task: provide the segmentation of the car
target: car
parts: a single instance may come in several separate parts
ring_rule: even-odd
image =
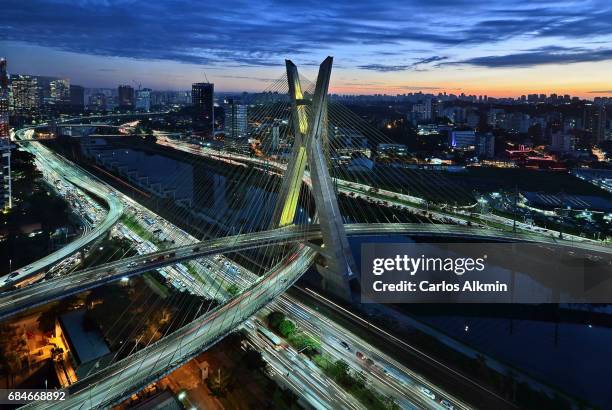
[[[426,396],[432,400],[435,400],[435,395],[432,391],[425,387],[421,386],[419,389],[422,394]]]
[[[348,351],[351,351],[351,349],[348,343],[344,341],[340,341],[341,346]]]
[[[362,360],[365,360],[366,358],[366,357],[362,352],[358,351],[356,353],[356,357]]]
[[[12,279],[19,275],[19,272],[14,272],[10,274],[8,278],[11,279]]]
[[[448,400],[444,399],[442,399],[441,401],[440,399],[440,404],[444,407],[450,410],[453,410],[454,408],[454,407]]]

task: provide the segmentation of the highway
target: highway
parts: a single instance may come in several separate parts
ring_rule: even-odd
[[[433,219],[465,225],[473,216],[471,212],[459,209],[455,211],[428,208],[424,199],[410,195],[382,189],[377,189],[373,192],[373,187],[361,183],[334,178],[340,192],[357,196],[370,201],[385,201],[393,205],[419,213],[425,211]],[[244,162],[258,165],[264,168],[274,168],[280,175],[286,170],[286,164],[268,159],[259,158],[231,152],[225,152],[182,141],[177,141],[167,137],[159,136],[157,142],[158,144],[193,154],[210,158],[214,160],[229,161],[239,164]],[[552,237],[559,237],[560,231],[535,226],[508,218],[493,214],[477,214],[476,217],[484,223],[499,227],[503,226],[505,230],[513,230],[515,225],[518,231]],[[578,242],[602,243],[602,242],[565,233],[563,238]],[[310,186],[309,174],[307,170],[304,175],[304,182]]]
[[[122,277],[127,277],[184,261],[223,253],[232,252],[290,242],[302,242],[320,238],[319,225],[293,226],[278,229],[213,239],[119,260],[69,275],[35,283],[24,288],[0,294],[0,319],[5,318],[24,310],[116,280]],[[513,234],[508,232],[464,226],[463,225],[407,224],[346,224],[347,235],[378,235],[405,234],[415,238],[419,236],[517,242],[535,242],[567,247],[571,249],[584,249],[595,253],[610,254],[611,248],[586,242],[575,243],[541,236],[521,233]]]
[[[306,306],[294,298],[285,294],[280,297],[263,309],[258,315],[262,317],[269,312],[276,310],[283,312],[300,328],[317,340],[320,340],[323,352],[336,360],[341,359],[348,363],[353,370],[363,372],[368,383],[379,393],[394,398],[401,408],[430,409],[439,409],[444,408],[437,403],[443,398],[452,403],[456,409],[469,409],[470,407],[455,397],[428,382],[422,377],[391,358],[387,355],[366,342],[349,330],[335,323],[320,313]],[[431,392],[436,396],[434,400],[424,394],[423,390]],[[356,356],[358,352],[364,355],[362,359]]]
[[[123,212],[123,206],[120,200],[111,194],[112,190],[73,164],[64,159],[38,142],[30,142],[22,144],[26,150],[36,156],[37,160],[44,166],[55,171],[61,178],[86,192],[94,195],[102,199],[107,203],[108,211],[105,219],[86,234],[76,239],[60,249],[28,265],[10,273],[0,278],[0,291],[11,285],[27,280],[46,270],[87,246],[105,234],[119,219]],[[20,130],[15,135],[21,135],[24,130]]]
[[[247,332],[249,343],[260,353],[271,369],[271,375],[279,385],[289,387],[313,408],[330,410],[339,409],[363,409],[363,406],[340,386],[326,376],[308,359],[304,355],[298,354],[296,350],[289,346],[277,349],[271,347],[269,342],[256,329],[262,325],[260,320],[251,318],[242,326]]]
[[[310,266],[315,252],[303,246],[300,251],[293,254],[289,263],[285,262],[274,270],[261,281],[228,303],[214,310],[158,342],[100,372],[80,381],[69,388],[70,396],[66,402],[50,404],[31,404],[27,408],[55,408],[62,409],[106,407],[121,400],[153,381],[170,372],[187,360],[210,346],[272,300],[276,298],[300,276]],[[311,394],[313,398],[326,392],[335,393],[328,408],[363,408],[349,395],[344,393],[328,381],[314,378],[309,380],[301,387],[306,395]],[[405,398],[400,402],[404,408],[442,408],[436,403],[431,401],[417,389],[417,385],[400,375],[388,377],[387,382],[377,382],[377,388],[386,383],[386,392],[390,389],[412,389],[409,400]],[[301,370],[302,376],[291,374],[288,378],[282,374],[289,384],[303,382],[304,374],[313,374],[312,363],[305,362],[295,354],[293,359],[289,359],[294,367]],[[384,361],[382,353],[373,353],[374,349],[363,345],[361,341],[355,341],[351,338],[351,342],[382,364]]]
[[[362,370],[371,386],[378,392],[393,398],[406,409],[428,408],[437,405],[419,389],[425,386],[439,397],[451,398],[449,394],[432,385],[400,364],[392,364],[385,354],[364,342],[357,336],[345,328],[341,328],[319,313],[308,308],[291,296],[284,294],[266,308],[262,309],[257,316],[246,321],[242,328],[248,334],[248,342],[261,353],[265,361],[269,364],[271,377],[280,385],[289,388],[301,397],[300,400],[317,409],[363,409],[363,405],[352,395],[331,379],[304,354],[300,354],[290,345],[280,348],[273,346],[257,329],[266,328],[264,314],[270,309],[280,310],[284,312],[301,327],[317,338],[319,333],[314,334],[310,330],[315,325],[326,330],[326,334],[331,338],[347,340],[357,347],[369,357],[376,358],[378,365],[383,365],[390,369],[389,373],[379,372],[371,373],[366,367],[366,362],[357,358],[355,354],[335,345],[338,351],[322,348],[336,359],[343,358],[354,370]],[[205,258],[200,275],[204,275],[204,283],[212,285],[206,295],[224,304],[229,297],[219,294],[224,284],[232,284],[243,290],[248,288],[260,278],[258,276],[230,260],[219,256]],[[157,228],[163,231],[159,236],[176,238],[178,244],[194,243],[199,241],[145,209],[139,206],[138,210],[127,209],[139,216],[144,223],[154,220]],[[185,280],[181,277],[178,286],[196,294],[200,294],[209,287],[196,280]],[[458,408],[468,408],[463,406],[459,407],[459,400],[455,398],[449,400]],[[417,384],[414,380],[424,380]],[[128,235],[131,241],[134,235]],[[406,387],[413,386],[412,391]],[[208,269],[209,264],[215,267]]]
[[[105,408],[126,398],[168,373],[199,353],[205,350],[226,335],[268,303],[280,295],[303,274],[314,260],[316,251],[301,245],[299,250],[274,268],[256,284],[224,305],[218,307],[157,342],[87,378],[81,380],[69,388],[70,395],[66,401],[51,403],[33,403],[23,408],[32,408],[73,409]]]

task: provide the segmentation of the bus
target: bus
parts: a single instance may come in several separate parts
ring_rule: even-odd
[[[263,335],[266,340],[270,343],[275,350],[279,350],[282,348],[281,339],[277,336],[265,328],[259,326],[258,331],[258,332]]]

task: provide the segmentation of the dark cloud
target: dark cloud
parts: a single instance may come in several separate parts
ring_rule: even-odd
[[[291,2],[280,0],[226,0],[222,2],[175,0],[156,1],[144,0],[114,1],[76,0],[3,0],[0,16],[0,30],[4,41],[19,41],[83,54],[125,57],[147,60],[167,60],[185,63],[231,66],[277,66],[287,56],[302,57],[314,66],[322,53],[348,47],[352,50],[372,46],[382,51],[380,55],[395,56],[403,62],[414,57],[415,53],[403,56],[399,51],[418,44],[420,49],[436,49],[487,46],[512,38],[545,38],[586,39],[612,33],[612,12],[604,0],[573,1],[569,0],[528,2],[528,6],[509,9],[505,0],[474,1],[470,0],[412,0],[401,2],[394,0],[354,0]],[[370,64],[371,58],[362,58],[353,65],[376,71],[393,71],[414,69],[416,65],[438,62],[445,57],[433,56],[416,63]],[[486,56],[475,64],[487,64]]]
[[[237,79],[245,79],[264,82],[271,82],[276,81],[279,79],[277,78],[272,78],[260,77],[250,76],[230,75],[216,75],[216,77],[226,78]]]
[[[375,64],[371,64],[359,65],[358,68],[368,70],[383,72],[390,72],[412,70],[423,71],[418,68],[419,66],[429,64],[435,62],[439,62],[447,59],[449,57],[434,56],[430,56],[432,57],[421,58],[410,64],[396,65]]]
[[[594,94],[612,94],[612,90],[603,90],[599,91],[590,91],[587,93]]]
[[[414,65],[427,64],[434,62],[437,62],[442,61],[448,59],[448,57],[434,56],[430,57],[429,57],[421,59],[414,63]]]
[[[590,50],[582,48],[567,48],[552,46],[542,48],[534,49],[516,53],[503,55],[477,57],[460,61],[442,63],[439,65],[471,65],[491,68],[510,67],[528,67],[540,65],[555,64],[567,64],[583,62],[598,62],[612,59],[612,49],[600,49]]]
[[[404,71],[413,68],[413,64],[405,65],[392,65],[372,64],[365,65],[361,65],[357,67],[365,70],[370,70],[374,71],[385,72]]]

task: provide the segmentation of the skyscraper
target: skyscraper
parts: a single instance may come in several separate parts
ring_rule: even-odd
[[[194,111],[193,122],[194,133],[195,133],[204,137],[212,137],[214,130],[214,107],[213,103],[214,95],[214,83],[192,83],[192,103]]]
[[[4,211],[12,206],[11,193],[11,171],[10,162],[11,156],[10,147],[9,124],[9,94],[7,68],[6,60],[2,58],[0,61],[0,185],[0,206]]]
[[[605,105],[586,105],[585,107],[583,120],[584,128],[592,133],[594,143],[599,143],[605,140],[606,126],[607,117]]]
[[[232,98],[227,98],[225,106],[225,136],[236,139],[239,138],[244,138],[247,136],[248,126],[247,122],[248,106],[239,103],[239,101]]]
[[[103,93],[98,92],[89,96],[88,105],[88,109],[95,111],[103,111],[107,109],[107,98],[105,94]]]
[[[67,79],[55,79],[50,81],[49,88],[50,102],[55,105],[68,105],[70,102],[70,81]]]
[[[77,85],[70,85],[70,104],[73,109],[78,110],[83,110],[85,102],[84,93],[84,87]]]
[[[495,153],[495,136],[491,133],[479,133],[476,138],[476,144],[477,154],[480,159],[489,159],[494,157]]]
[[[10,108],[13,115],[20,117],[32,117],[36,115],[40,107],[40,103],[39,90],[37,78],[29,75],[11,75],[10,88],[11,95]]]
[[[118,88],[118,102],[119,108],[126,109],[133,109],[134,107],[135,95],[133,87],[126,85],[120,85]]]
[[[145,89],[140,89],[136,91],[136,100],[135,107],[137,110],[149,112],[150,111],[151,101],[151,92],[152,90],[148,88],[143,88]]]

